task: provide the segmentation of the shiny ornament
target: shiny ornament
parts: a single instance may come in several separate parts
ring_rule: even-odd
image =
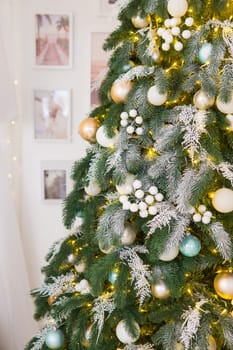
[[[135,63],[134,62],[130,60],[128,64],[123,65],[122,70],[123,72],[127,72],[128,71],[135,66]]]
[[[64,336],[61,330],[53,330],[48,332],[45,338],[45,342],[46,346],[50,349],[60,349],[64,343]]]
[[[196,107],[201,110],[205,110],[213,106],[213,105],[215,101],[214,97],[210,97],[201,89],[202,90],[197,91],[194,96],[193,101]]]
[[[161,261],[165,261],[166,262],[174,260],[178,255],[179,253],[179,247],[177,246],[176,248],[176,246],[168,250],[166,250],[161,254],[160,254],[159,258]]]
[[[233,299],[233,273],[229,272],[224,272],[217,274],[217,275],[214,280],[214,288],[216,292],[220,297],[224,299],[231,300]]]
[[[113,101],[118,104],[126,102],[128,95],[133,86],[133,82],[129,81],[118,80],[114,82],[111,88],[111,90],[110,94]]]
[[[123,233],[120,238],[122,245],[129,245],[133,244],[136,238],[136,233],[132,226],[128,224],[129,225],[126,225],[124,230]]]
[[[122,320],[117,324],[116,331],[116,335],[119,340],[124,344],[131,344],[137,341],[140,336],[140,328],[137,322],[135,320],[134,325],[136,335],[134,336],[130,334],[127,328],[126,322],[123,320]]]
[[[225,114],[229,114],[233,113],[233,92],[232,90],[231,96],[229,102],[225,103],[220,100],[219,96],[217,97],[216,104],[217,108],[223,113]]]
[[[206,43],[203,44],[199,50],[198,54],[198,58],[201,63],[205,63],[208,62],[208,61],[211,56],[213,47],[211,43],[206,42]]]
[[[151,56],[154,62],[156,63],[160,62],[161,57],[160,52],[158,48],[154,48],[151,53]]]
[[[84,272],[86,268],[86,265],[85,261],[83,261],[79,262],[79,263],[75,265],[75,268],[78,273],[83,273]]]
[[[233,211],[233,192],[231,189],[225,188],[221,188],[215,192],[213,197],[212,200],[213,207],[219,212],[222,213],[228,213],[232,211]]]
[[[147,16],[143,18],[138,15],[131,18],[132,23],[135,28],[140,29],[144,28],[148,26],[150,22],[150,18],[151,17]]]
[[[84,189],[86,193],[87,194],[91,196],[94,196],[98,195],[101,191],[101,189],[98,183],[94,182],[90,182],[92,183],[88,183],[90,184],[84,188]]]
[[[50,306],[56,301],[57,297],[52,295],[48,297],[47,301]]]
[[[97,119],[93,118],[87,118],[83,120],[80,122],[78,131],[81,137],[85,140],[89,142],[95,142],[96,140],[96,133],[99,126],[99,122]]]
[[[96,140],[102,147],[106,147],[106,148],[114,146],[117,140],[117,134],[114,134],[116,135],[112,137],[108,137],[105,127],[105,126],[101,125],[103,126],[99,127],[96,133]]]
[[[167,9],[169,14],[173,17],[180,17],[184,16],[187,11],[188,7],[188,4],[186,0],[178,0],[180,1],[174,0],[169,0],[168,2]]]
[[[127,174],[125,180],[123,184],[117,185],[116,184],[116,188],[119,194],[122,195],[126,195],[132,193],[133,189],[133,183],[135,179],[134,175],[132,174]]]
[[[108,246],[103,242],[100,241],[99,244],[99,249],[105,254],[109,254],[113,252],[116,248],[116,247],[112,245],[108,245]]]
[[[175,346],[174,350],[184,350],[184,346],[180,343],[176,343]]]
[[[67,261],[69,264],[73,264],[75,259],[75,255],[74,254],[70,254],[69,256],[68,254]]]
[[[201,249],[201,244],[198,238],[194,236],[191,235],[184,237],[180,245],[180,251],[184,256],[188,257],[192,257],[197,256]]]
[[[156,298],[161,299],[165,299],[169,297],[170,295],[170,291],[164,282],[164,281],[160,280],[157,284],[152,285],[151,289],[152,293],[152,295]]]
[[[109,282],[112,284],[114,284],[115,283],[117,279],[119,274],[117,273],[119,272],[113,271],[111,272],[110,273],[108,277]]]
[[[155,85],[151,87],[150,87],[147,93],[147,96],[148,102],[152,104],[152,105],[159,106],[165,103],[167,99],[167,93],[161,94],[159,91],[157,86]]]
[[[215,340],[213,336],[210,335],[208,338],[208,344],[209,342],[208,346],[208,350],[217,350],[217,345]]]

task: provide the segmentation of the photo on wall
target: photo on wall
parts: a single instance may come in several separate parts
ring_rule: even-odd
[[[71,115],[71,90],[34,90],[33,102],[34,104],[34,136],[35,140],[43,140],[50,141],[48,140],[59,141],[70,141]]]
[[[72,163],[71,161],[60,161],[52,160],[50,161],[41,161],[41,184],[42,200],[48,202],[60,201],[64,199],[71,190],[71,185],[70,174]]]
[[[91,33],[91,108],[96,108],[99,104],[99,99],[98,95],[99,93],[99,89],[101,82],[104,78],[106,74],[107,70],[107,66],[108,60],[110,56],[110,53],[103,50],[103,45],[104,43],[106,38],[108,37],[109,33],[99,32],[95,32]]]
[[[35,14],[35,63],[37,67],[67,68],[71,68],[72,64],[72,19],[71,15],[63,14],[58,15],[56,14]]]

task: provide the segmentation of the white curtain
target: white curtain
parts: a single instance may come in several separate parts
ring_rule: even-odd
[[[15,10],[13,6],[12,0],[0,0],[0,350],[22,350],[36,330],[35,322],[33,320],[33,305],[30,295],[30,291],[19,228],[14,202],[11,194],[11,190],[8,176],[10,163],[6,139],[10,140],[9,130],[10,120],[17,118],[17,108],[15,92],[15,87],[13,83],[15,72],[16,72],[14,62],[17,58],[14,48],[14,39],[12,33],[14,29],[13,23],[14,18],[13,14]]]

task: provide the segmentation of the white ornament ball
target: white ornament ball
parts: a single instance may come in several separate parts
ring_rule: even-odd
[[[213,105],[215,101],[214,97],[210,97],[201,89],[196,92],[194,96],[193,101],[196,107],[201,110],[205,110],[213,106]]]
[[[167,99],[167,93],[161,94],[159,91],[157,86],[155,85],[151,87],[150,88],[147,93],[147,96],[148,102],[152,104],[152,105],[159,106],[165,103]]]
[[[70,254],[67,259],[68,263],[73,264],[73,263],[75,259],[75,255],[74,254]]]
[[[154,197],[151,195],[147,195],[145,198],[145,202],[150,205],[154,202]]]
[[[162,44],[162,50],[165,51],[169,51],[170,49],[170,45],[166,42]]]
[[[122,127],[126,127],[128,125],[128,121],[126,120],[121,120],[120,124]]]
[[[129,116],[133,118],[135,118],[137,115],[137,110],[135,109],[133,109],[129,111]]]
[[[140,328],[137,322],[135,320],[134,325],[136,335],[134,336],[130,334],[127,328],[126,322],[123,320],[122,320],[117,324],[116,331],[116,335],[119,340],[124,344],[131,344],[137,341],[140,336]]]
[[[132,203],[130,206],[130,210],[132,213],[136,213],[139,209],[139,208],[137,203]]]
[[[179,52],[180,51],[183,49],[183,44],[181,42],[177,41],[174,45],[174,49]]]
[[[117,139],[117,135],[111,138],[108,137],[104,126],[100,126],[102,127],[99,127],[96,133],[96,140],[101,146],[106,147],[113,147],[115,144]]]
[[[194,21],[195,20],[191,17],[187,17],[189,18],[186,18],[185,22],[186,26],[190,27],[191,26],[193,25]]]
[[[147,210],[148,206],[145,202],[141,201],[138,205],[140,211],[143,211]]]
[[[173,27],[171,30],[171,31],[174,36],[178,36],[180,33],[180,28],[178,27]]]
[[[204,215],[202,218],[202,223],[205,224],[209,224],[211,222],[211,218],[208,216]]]
[[[101,192],[101,188],[100,188],[99,184],[95,183],[97,182],[91,182],[93,183],[89,183],[89,185],[84,188],[86,193],[87,194],[91,196],[95,196],[99,194]]]
[[[160,260],[163,261],[167,262],[170,261],[174,260],[178,255],[179,253],[179,247],[177,246],[176,248],[176,246],[168,250],[165,250],[159,257]]]
[[[167,9],[170,15],[174,17],[182,17],[186,13],[188,8],[188,4],[186,0],[178,0],[180,1],[174,0],[169,0],[168,3]]]
[[[128,174],[127,173],[126,178],[124,183],[120,185],[116,185],[116,188],[119,194],[122,195],[127,195],[131,193],[132,193],[133,189],[133,185],[134,179],[135,179],[133,174]]]
[[[232,90],[230,101],[226,103],[222,102],[219,97],[218,95],[216,102],[217,107],[221,112],[225,114],[229,114],[233,113],[233,92]]]
[[[212,200],[213,207],[219,212],[222,213],[231,213],[229,212],[233,211],[233,192],[231,189],[225,188],[221,188],[214,193],[214,196]]]
[[[124,111],[124,113],[123,111],[120,115],[120,118],[123,120],[127,120],[128,118],[128,113]]]
[[[82,279],[79,283],[76,284],[75,289],[76,291],[81,293],[82,294],[86,294],[90,293],[90,287],[89,283],[86,279]]]
[[[135,196],[136,198],[141,199],[144,197],[144,191],[140,189],[138,189],[137,191],[136,189]]]
[[[151,186],[148,191],[151,195],[156,195],[158,192],[158,188],[155,186]]]
[[[82,261],[76,265],[75,266],[76,271],[79,273],[83,273],[84,272],[86,268],[86,264],[85,261]]]
[[[189,39],[191,36],[191,32],[188,30],[184,30],[182,33],[182,37],[185,39]]]
[[[139,180],[135,180],[133,183],[133,187],[134,189],[138,189],[142,187],[142,182]]]
[[[156,201],[161,202],[163,201],[164,197],[162,193],[157,193],[155,196]]]
[[[137,129],[136,127],[136,133],[139,137],[140,136],[144,134],[144,129],[142,127],[138,127]]]
[[[122,235],[121,236],[121,243],[124,245],[129,245],[133,244],[136,238],[136,233],[132,227],[131,225],[126,225]]]
[[[135,130],[135,128],[134,127],[130,125],[131,126],[128,126],[126,130],[129,135],[133,134]]]
[[[148,216],[148,211],[146,210],[140,210],[139,212],[139,216],[142,218],[147,218]]]
[[[205,213],[207,209],[205,205],[199,205],[198,210],[200,213]]]
[[[202,221],[202,217],[201,214],[197,213],[193,215],[193,221],[196,222],[201,222]]]
[[[157,207],[154,205],[155,206],[150,206],[148,209],[148,211],[150,215],[156,215],[158,211]]]
[[[143,123],[143,118],[141,116],[137,116],[135,120],[136,123],[140,125],[141,124]]]

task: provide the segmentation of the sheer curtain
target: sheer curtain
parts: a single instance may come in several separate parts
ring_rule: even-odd
[[[14,39],[12,34],[14,17],[12,15],[15,10],[13,0],[1,0],[0,3],[0,105],[0,192],[1,196],[0,201],[0,350],[22,350],[26,343],[36,330],[35,323],[32,318],[33,314],[33,308],[30,296],[30,292],[19,227],[15,207],[15,203],[12,196],[9,176],[10,168],[10,158],[12,155],[9,146],[11,142],[10,128],[11,120],[17,119],[17,108],[14,82],[15,67],[13,63],[17,58],[14,51]]]

